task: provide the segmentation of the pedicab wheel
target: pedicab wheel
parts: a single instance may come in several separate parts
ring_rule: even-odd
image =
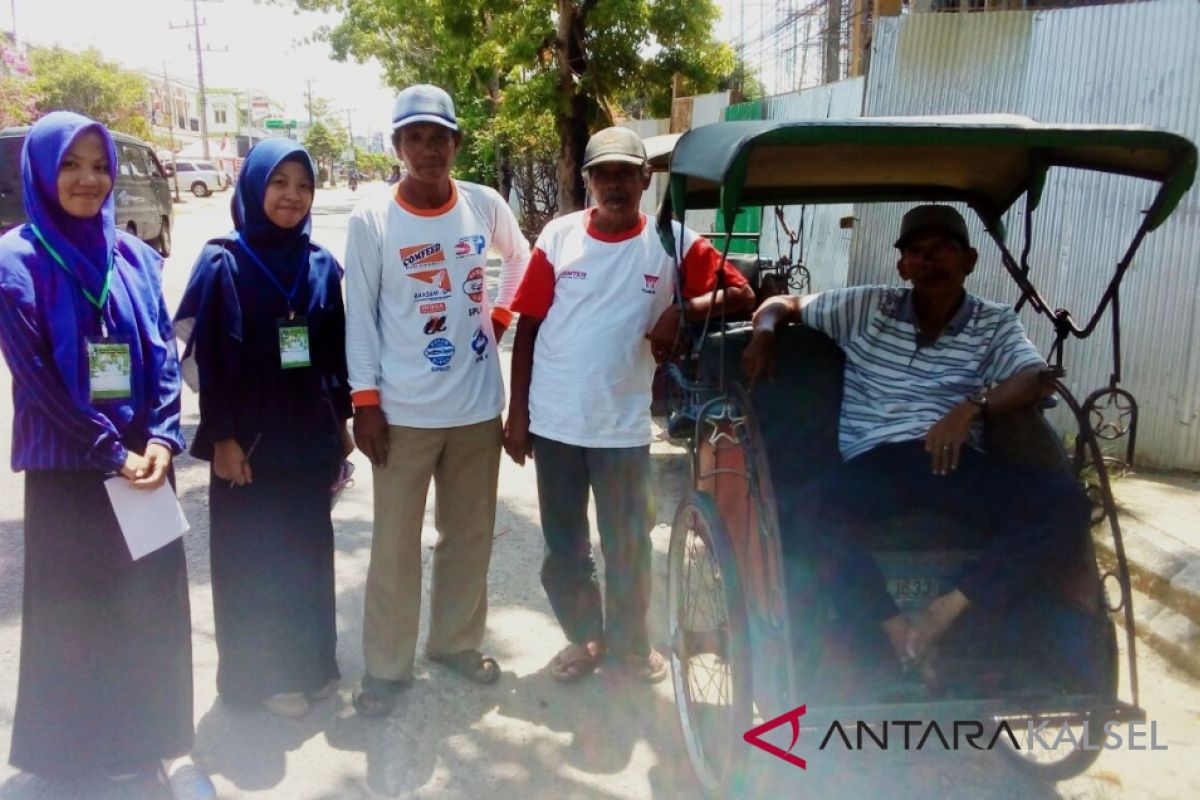
[[[1051,718],[1036,742],[1031,733],[1042,720],[1035,718],[1030,722],[1009,721],[1011,731],[1016,739],[1016,747],[1008,736],[1000,735],[996,750],[1008,761],[1036,778],[1051,783],[1070,779],[1084,772],[1093,765],[1101,754],[1104,735],[1101,729],[1105,720],[1097,719],[1091,721],[1087,739],[1090,743],[1089,749],[1073,746],[1066,739],[1056,748],[1048,749],[1044,743],[1053,744],[1062,731],[1062,723]],[[1103,618],[1099,624],[1095,642],[1096,658],[1100,660],[1101,669],[1097,678],[1097,695],[1101,702],[1115,700],[1117,692],[1117,675],[1119,659],[1114,628],[1111,619]],[[1084,742],[1084,724],[1070,724],[1070,736],[1074,742]]]
[[[731,797],[745,758],[744,732],[752,726],[752,692],[748,620],[732,544],[710,495],[695,491],[678,507],[672,528],[668,567],[669,625],[673,681],[681,730],[694,772],[709,797]]]

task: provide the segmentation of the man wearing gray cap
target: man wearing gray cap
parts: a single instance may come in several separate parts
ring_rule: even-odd
[[[1048,369],[1012,309],[965,292],[964,283],[978,261],[963,218],[950,206],[922,205],[904,215],[898,240],[898,274],[912,287],[861,286],[804,296],[779,296],[769,300],[755,313],[753,338],[743,354],[742,365],[751,383],[773,370],[776,327],[782,322],[799,322],[828,334],[847,356],[838,441],[845,463],[808,484],[781,517],[810,520],[805,526],[790,526],[783,540],[785,555],[813,555],[828,565],[834,604],[844,619],[881,626],[903,664],[922,662],[928,679],[933,677],[928,657],[935,642],[970,605],[994,609],[1036,576],[1038,564],[1061,553],[1087,531],[1089,503],[1071,476],[1009,467],[982,451],[982,422],[988,414],[1002,414],[1035,404],[1052,391]],[[991,534],[984,555],[953,590],[936,598],[914,621],[901,614],[873,557],[861,546],[861,531],[901,509],[933,508]]]
[[[477,683],[493,683],[500,675],[498,663],[480,653],[487,612],[487,578],[496,508],[503,388],[496,345],[511,320],[509,305],[529,257],[529,248],[507,203],[491,188],[452,179],[450,173],[462,141],[451,97],[437,86],[414,85],[399,93],[393,112],[393,145],[408,169],[392,193],[362,202],[349,219],[345,268],[347,311],[346,351],[355,413],[354,440],[373,463],[374,527],[365,598],[364,647],[367,674],[354,700],[357,711],[370,717],[391,711],[397,691],[412,679],[421,603],[421,534],[429,483],[436,483],[438,542],[434,550],[429,633],[426,656]],[[488,303],[486,259],[493,249],[502,259],[496,303]]]
[[[661,245],[655,221],[639,211],[640,198],[649,185],[644,144],[634,131],[614,126],[593,135],[586,146],[583,173],[594,207],[551,221],[542,232],[511,309],[520,314],[513,354],[510,409],[505,429],[505,450],[520,465],[531,452],[535,459],[541,520],[546,547],[540,578],[569,643],[550,664],[551,675],[564,683],[579,680],[595,670],[606,654],[642,681],[657,682],[666,676],[666,661],[650,644],[645,622],[650,592],[650,531],[653,525],[649,453],[651,384],[655,361],[668,357],[675,342],[680,313],[673,305],[677,266]],[[672,222],[685,254],[680,270],[687,319],[751,308],[754,295],[742,276],[722,261],[719,252],[694,232]],[[588,490],[594,494],[606,574],[603,603],[589,541]]]

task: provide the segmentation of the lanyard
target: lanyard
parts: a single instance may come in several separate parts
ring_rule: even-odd
[[[253,250],[239,232],[234,236],[237,243],[285,298],[288,305],[289,319],[295,318],[294,300],[301,284],[306,276],[307,270],[307,260],[299,271],[290,292],[286,291],[274,272],[269,268]]]
[[[113,265],[113,254],[109,252],[105,275],[105,280],[99,298],[90,292],[76,273],[69,268],[61,256],[46,240],[35,225],[31,224],[30,227],[38,240],[65,272],[75,280],[86,299],[102,313],[110,290]]]

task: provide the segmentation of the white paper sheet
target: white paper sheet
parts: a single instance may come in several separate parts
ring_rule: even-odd
[[[170,483],[165,483],[157,489],[149,490],[134,488],[126,478],[117,476],[106,480],[105,485],[116,517],[120,525],[132,558],[137,560],[157,550],[180,537],[189,530],[189,524]]]

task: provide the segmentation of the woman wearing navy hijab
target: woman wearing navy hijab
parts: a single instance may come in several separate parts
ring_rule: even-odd
[[[179,372],[170,319],[161,297],[159,256],[135,237],[115,229],[112,189],[118,167],[112,138],[101,124],[72,112],[54,112],[40,119],[28,132],[22,155],[24,206],[29,221],[0,238],[0,345],[13,376],[12,468],[25,473],[24,587],[20,676],[10,759],[15,767],[44,776],[101,771],[111,776],[159,771],[161,761],[186,755],[192,747],[193,727],[190,614],[184,550],[180,539],[136,561],[131,558],[104,487],[108,475],[121,475],[136,488],[155,489],[168,480],[172,458],[181,451]],[[190,797],[213,797],[212,784],[189,765]]]
[[[334,556],[330,490],[344,456],[353,448],[344,422],[352,415],[344,354],[344,313],[338,261],[308,237],[315,178],[309,154],[291,139],[261,141],[247,155],[232,202],[235,231],[205,244],[176,317],[176,333],[187,342],[183,372],[200,396],[201,418],[191,453],[211,462],[210,489],[212,587],[219,658],[217,684],[223,700],[238,705],[263,706],[281,716],[302,716],[312,701],[333,692],[337,679]]]

